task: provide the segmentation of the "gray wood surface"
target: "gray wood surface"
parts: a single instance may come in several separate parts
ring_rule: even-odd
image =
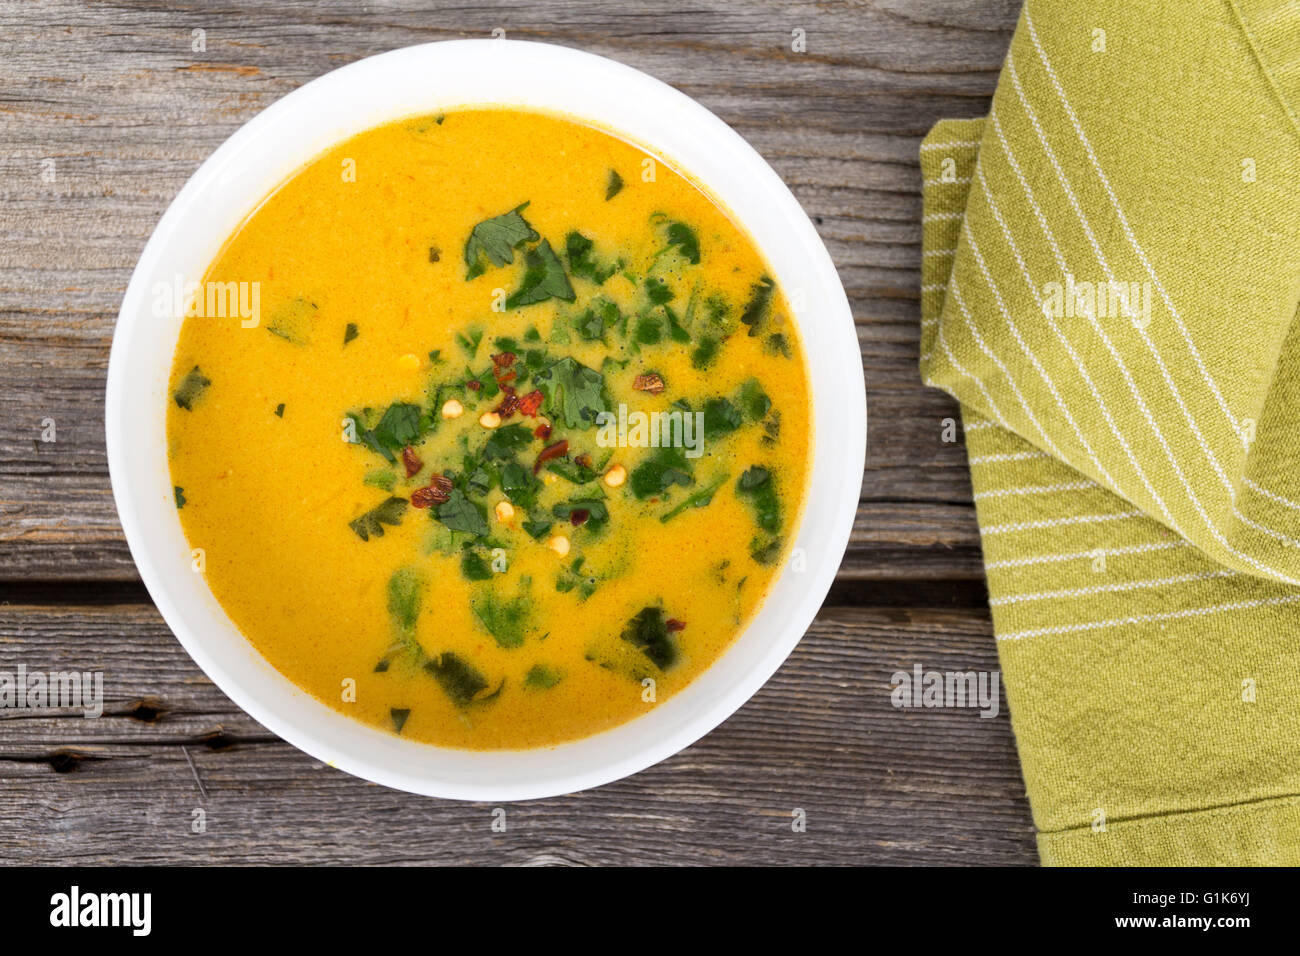
[[[111,2],[0,1],[0,585],[0,666],[103,668],[111,714],[99,720],[0,709],[0,860],[117,862],[1034,863],[1033,834],[1006,714],[986,721],[970,711],[897,711],[889,703],[889,675],[900,667],[995,669],[964,450],[939,438],[954,403],[918,381],[920,211],[917,143],[936,118],[984,113],[1019,9],[1018,0],[885,0],[819,3],[703,0],[649,5],[561,0],[519,3]],[[488,34],[499,26],[511,36],[577,46],[645,69],[701,101],[744,135],[784,177],[825,238],[851,299],[869,392],[869,453],[853,540],[832,597],[794,656],[752,702],[706,739],[656,768],[596,792],[511,807],[507,834],[490,832],[490,809],[395,794],[319,766],[251,721],[208,682],[166,630],[137,580],[111,501],[102,429],[103,385],[115,314],[135,260],[167,204],[205,157],[257,111],[317,75],[370,54],[418,42]],[[193,808],[208,810],[207,833],[189,833]],[[791,833],[792,808],[808,811],[807,833]],[[44,418],[57,421],[57,443],[38,441]],[[806,30],[807,52],[790,51],[791,30]],[[191,52],[193,29],[206,31],[206,52]]]

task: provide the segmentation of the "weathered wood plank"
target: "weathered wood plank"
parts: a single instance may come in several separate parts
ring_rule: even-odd
[[[894,711],[888,700],[889,674],[918,662],[937,669],[995,669],[964,450],[939,436],[954,403],[920,384],[916,373],[920,244],[917,144],[935,118],[984,113],[1021,0],[881,0],[838,3],[710,0],[653,7],[542,0],[524,6],[497,0],[462,7],[441,3],[199,2],[0,1],[0,398],[0,666],[103,668],[111,707],[101,720],[0,710],[0,857],[8,862],[1034,863],[1032,834],[1007,717],[984,721],[968,711]],[[508,833],[491,834],[489,809],[397,794],[320,766],[259,727],[203,678],[143,597],[112,506],[102,437],[103,383],[115,314],[135,259],[167,204],[202,160],[254,113],[313,77],[361,57],[412,43],[486,34],[500,26],[512,37],[570,44],[641,67],[694,96],[741,132],[776,167],[815,222],[840,270],[858,326],[869,405],[869,455],[852,543],[831,600],[859,606],[827,607],[790,661],[748,706],[690,750],[638,776],[591,793],[510,807]],[[208,811],[207,834],[189,833],[194,808]],[[792,808],[808,811],[808,832],[790,832]],[[58,442],[38,441],[43,418],[56,420]],[[790,51],[791,30],[807,31],[807,53]],[[913,599],[954,606],[942,611],[895,606]],[[192,29],[206,30],[207,51],[190,50]],[[44,159],[54,159],[55,180],[42,179]]]
[[[941,421],[956,414],[953,403],[917,380],[920,185],[915,146],[936,118],[985,110],[1018,8],[1018,0],[890,0],[878,3],[705,2],[654,9],[548,0],[523,7],[496,0],[469,7],[383,2],[365,6],[291,3],[120,3],[104,6],[61,0],[0,4],[0,233],[0,390],[8,413],[0,418],[0,579],[128,580],[135,576],[109,495],[102,433],[103,381],[115,313],[136,257],[167,204],[204,157],[254,113],[314,76],[362,56],[417,42],[487,34],[499,26],[511,36],[579,46],[643,68],[696,97],[744,134],[784,177],[822,232],[846,286],[858,324],[868,388],[869,448],[861,511],[843,578],[977,576],[978,556],[963,449],[940,441]],[[59,441],[49,446],[37,440],[45,418],[56,421]],[[794,29],[807,32],[807,53],[789,49]],[[206,30],[206,52],[191,51],[191,30]],[[54,182],[41,178],[46,158],[54,160]]]
[[[196,669],[151,605],[65,607],[0,606],[0,668],[104,670],[106,715],[98,720],[18,710],[0,711],[0,858],[12,863],[202,863],[206,862],[497,863],[1033,863],[1036,855],[1007,713],[986,720],[969,710],[897,711],[890,702],[890,674],[918,663],[930,669],[996,670],[996,653],[984,610],[827,608],[776,677],[734,717],[687,751],[633,778],[588,793],[509,806],[507,833],[491,833],[491,806],[433,800],[390,791],[324,767],[275,738],[236,708]],[[208,830],[200,836],[189,831],[195,808],[206,810]],[[808,832],[793,833],[790,825],[795,807],[807,811]]]

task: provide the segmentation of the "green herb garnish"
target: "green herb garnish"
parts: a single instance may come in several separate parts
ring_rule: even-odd
[[[450,492],[449,500],[439,505],[435,513],[438,520],[449,529],[481,537],[489,532],[485,515],[478,505],[472,501],[457,487]]]
[[[463,576],[469,581],[481,581],[490,579],[493,573],[488,563],[473,548],[466,548],[462,553],[460,568]]]
[[[770,310],[772,297],[775,290],[775,285],[772,279],[765,275],[752,287],[751,296],[741,315],[741,322],[749,328],[749,337],[757,336],[763,331],[766,325]]]
[[[656,606],[650,606],[645,608],[630,620],[628,625],[621,634],[622,639],[636,647],[660,670],[666,670],[678,660],[678,649],[664,618],[662,609]]]
[[[504,686],[504,680],[491,694],[483,695],[489,686],[488,681],[477,669],[453,652],[444,652],[427,661],[424,666],[426,671],[433,676],[446,694],[458,707],[476,703],[482,703],[495,698]]]
[[[775,533],[780,528],[780,508],[774,482],[768,470],[760,466],[752,466],[742,473],[737,483],[737,493],[749,499],[755,513],[755,520],[763,530]]]
[[[659,496],[675,485],[688,486],[694,481],[682,449],[669,446],[665,446],[658,449],[632,471],[629,483],[631,489],[636,498],[643,499]]]
[[[410,709],[406,709],[390,708],[390,716],[394,729],[395,733],[400,734],[411,712]]]
[[[544,394],[548,408],[553,418],[563,419],[568,428],[587,429],[592,427],[598,414],[606,408],[603,396],[604,379],[602,374],[581,364],[571,357],[565,357],[535,374],[533,379],[534,383]]]
[[[620,175],[616,170],[610,169],[608,173],[605,195],[605,200],[609,201],[621,191],[624,185],[623,180]]]
[[[685,498],[669,511],[660,517],[661,523],[666,523],[689,508],[703,508],[710,504],[717,491],[726,481],[725,475]]]
[[[394,632],[398,640],[410,646],[417,646],[415,642],[416,626],[421,609],[424,581],[418,569],[410,566],[400,568],[390,576],[387,589],[387,609],[393,625]]]
[[[602,284],[617,271],[617,264],[601,266],[592,255],[593,241],[575,230],[567,234],[565,245],[569,271],[574,275],[588,280],[598,285]]]
[[[201,398],[212,381],[202,374],[197,364],[186,375],[172,395],[178,407],[191,412],[194,406]]]
[[[473,279],[486,271],[488,262],[497,268],[514,261],[513,251],[527,242],[537,239],[538,235],[521,215],[522,210],[528,206],[526,202],[506,213],[483,221],[473,228],[464,248],[464,259],[467,266],[466,280]]]
[[[285,340],[298,345],[307,345],[311,339],[318,307],[313,303],[303,298],[296,298],[278,309],[271,317],[267,325],[268,331]]]
[[[524,254],[525,270],[520,286],[506,301],[506,307],[510,309],[541,302],[554,298],[572,303],[575,297],[572,287],[561,263],[547,240],[543,240],[540,245],[530,249]]]
[[[384,533],[384,525],[394,526],[399,525],[408,503],[405,499],[393,496],[349,523],[349,527],[364,541],[368,541],[371,537],[382,537]]]
[[[472,599],[471,608],[476,618],[501,648],[516,648],[523,644],[530,614],[531,603],[528,597],[522,594],[508,600],[500,597],[490,589]]]
[[[543,663],[537,663],[532,666],[525,676],[524,681],[524,686],[530,689],[539,690],[545,690],[554,687],[563,679],[563,675],[558,669]]]
[[[685,224],[680,222],[672,222],[668,225],[667,232],[668,249],[675,246],[683,257],[687,259],[690,263],[698,265],[700,261],[700,250],[697,236],[693,230]]]
[[[511,424],[498,427],[493,431],[483,447],[483,456],[489,460],[502,460],[512,458],[517,451],[527,447],[532,443],[534,437],[530,429],[520,424]]]

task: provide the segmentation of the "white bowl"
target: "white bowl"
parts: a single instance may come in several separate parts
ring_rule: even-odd
[[[866,412],[859,348],[846,297],[831,260],[812,224],[775,172],[737,133],[686,95],[636,70],[601,57],[547,44],[487,39],[431,43],[370,57],[325,75],[281,99],[242,127],[199,168],[167,210],[140,257],[121,307],[111,352],[106,399],[107,448],[114,495],[129,546],[144,582],[168,624],[196,663],[239,706],[282,738],[331,766],[387,786],[438,797],[494,802],[547,797],[597,786],[642,770],[691,744],[736,711],[779,667],[808,628],[833,580],[853,526],[865,454]],[[814,405],[814,455],[808,499],[796,541],[807,567],[784,569],[752,623],[724,655],[690,685],[639,718],[591,737],[547,748],[521,751],[464,751],[412,742],[355,721],[311,697],[270,666],[234,626],[190,564],[189,550],[172,499],[165,438],[168,376],[181,321],[153,316],[150,294],[155,283],[200,279],[223,242],[272,189],[326,148],[368,128],[402,117],[485,103],[556,111],[610,130],[668,160],[713,194],[754,238],[790,299],[809,358]]]

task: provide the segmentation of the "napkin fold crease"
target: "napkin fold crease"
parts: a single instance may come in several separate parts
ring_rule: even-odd
[[[1096,0],[1087,4],[1032,0],[1023,9],[988,118],[939,122],[923,142],[922,378],[958,398],[961,407],[1001,667],[1044,864],[1300,864],[1300,263],[1300,4],[1292,0]]]

